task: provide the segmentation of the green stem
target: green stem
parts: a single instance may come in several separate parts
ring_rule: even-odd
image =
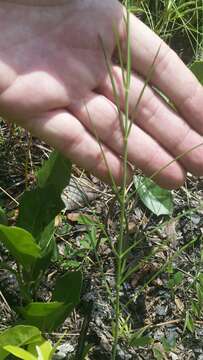
[[[124,248],[124,239],[126,224],[126,218],[125,214],[126,208],[126,192],[128,172],[128,137],[129,133],[128,129],[129,119],[129,88],[130,84],[131,62],[130,45],[129,22],[129,18],[130,14],[127,7],[127,16],[126,20],[127,34],[127,71],[125,85],[125,119],[123,128],[124,130],[124,144],[123,167],[123,178],[121,191],[120,202],[121,209],[120,218],[120,229],[117,248],[116,267],[116,287],[115,310],[115,319],[114,336],[114,340],[112,352],[112,360],[116,360],[118,342],[119,340],[119,329],[120,307],[120,292],[122,275],[123,267],[123,260],[122,256]]]
[[[21,271],[21,267],[17,262],[17,273],[16,277],[19,285],[20,292],[22,297],[22,301],[28,303],[32,301],[32,297],[30,295],[30,289],[28,281],[26,284],[24,280],[23,281],[22,269]]]

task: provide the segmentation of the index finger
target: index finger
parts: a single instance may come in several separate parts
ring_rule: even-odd
[[[136,17],[131,14],[130,17],[130,34],[131,48],[132,64],[133,70],[145,77],[148,75],[151,67],[154,61],[152,74],[150,82],[162,92],[173,102],[180,113],[194,129],[203,134],[203,88],[196,78],[172,49],[152,31]],[[127,41],[126,24],[123,24],[123,31],[121,34],[121,40],[125,50]]]

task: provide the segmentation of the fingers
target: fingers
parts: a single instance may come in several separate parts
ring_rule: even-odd
[[[69,113],[64,109],[56,111],[50,112],[39,117],[28,120],[27,127],[31,132],[61,152],[80,167],[84,168],[92,173],[103,181],[111,183],[111,178],[109,174],[109,168],[115,181],[115,182],[120,185],[123,174],[123,167],[122,160],[117,156],[106,146],[102,144],[102,151],[97,141],[73,115]],[[128,168],[128,180],[130,180],[131,174],[130,168]],[[106,161],[104,161],[103,153],[105,156]]]
[[[182,167],[176,162],[169,165],[173,160],[173,157],[150,136],[137,126],[133,124],[128,140],[128,158],[131,163],[142,170],[148,177],[155,173],[159,172],[155,178],[156,182],[162,186],[168,188],[175,188],[181,186],[185,178],[185,173]],[[71,106],[71,111],[85,126],[93,135],[95,131],[102,141],[109,148],[110,148],[119,155],[123,154],[123,150],[124,146],[123,141],[123,134],[117,110],[114,104],[105,97],[104,96],[92,93],[83,102],[77,103]]]
[[[195,175],[203,175],[203,137],[201,136],[194,130],[175,112],[147,85],[145,89],[138,106],[135,112],[135,107],[144,86],[144,82],[141,77],[140,77],[132,73],[129,95],[129,107],[130,113],[133,118],[134,122],[155,139],[174,157],[180,157],[179,160],[183,165],[185,169],[191,172]],[[122,70],[116,66],[112,68],[113,72],[117,91],[119,95],[121,108],[124,109],[124,102],[125,94],[122,77]],[[112,101],[115,101],[110,78],[106,78],[99,90]]]
[[[203,113],[202,109],[203,97],[203,88],[191,72],[183,63],[174,51],[173,51],[154,33],[135,16],[131,15],[130,18],[130,33],[132,57],[132,66],[135,71],[146,77],[155,58],[156,58],[153,70],[153,74],[151,80],[154,85],[170,98],[180,112],[192,127],[203,134]],[[125,30],[126,26],[124,23],[123,27],[123,31],[121,34],[121,39],[123,43],[123,47],[126,47],[127,37]]]

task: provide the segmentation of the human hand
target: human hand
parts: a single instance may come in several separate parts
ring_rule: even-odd
[[[29,0],[29,5],[22,5],[23,0],[0,1],[0,114],[8,121],[14,121],[62,152],[78,165],[88,170],[105,181],[109,181],[109,174],[95,134],[95,130],[101,141],[106,160],[117,183],[121,182],[122,168],[123,138],[110,79],[106,66],[104,56],[99,37],[102,39],[107,53],[112,60],[112,70],[119,94],[122,111],[124,94],[121,69],[115,62],[116,45],[112,28],[115,23],[124,49],[126,42],[125,24],[122,5],[116,0],[87,0],[61,1],[59,6],[55,0]],[[203,147],[198,145],[202,144],[203,124],[203,88],[173,51],[168,48],[161,40],[132,14],[130,21],[130,26],[132,57],[132,72],[129,96],[129,109],[134,122],[128,141],[128,158],[130,163],[143,170],[146,175],[150,176],[157,172],[155,179],[158,184],[168,188],[179,187],[184,181],[186,172],[189,171],[196,175],[203,175]],[[144,83],[158,51],[150,84],[145,90],[136,112],[134,112],[135,105],[143,88]],[[173,111],[150,86],[154,86],[171,99],[179,112]],[[180,156],[178,161],[172,160]],[[41,2],[41,6],[35,6]]]

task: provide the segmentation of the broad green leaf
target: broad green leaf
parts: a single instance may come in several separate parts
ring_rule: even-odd
[[[55,221],[53,220],[44,228],[42,234],[41,232],[39,239],[38,237],[38,242],[42,251],[42,257],[46,257],[48,252],[49,254],[50,252],[50,248],[52,249],[55,243],[54,239],[55,225]]]
[[[55,150],[50,156],[49,160],[47,160],[37,174],[37,185],[36,189],[24,193],[21,200],[19,210],[18,226],[22,227],[32,233],[33,236],[38,239],[44,230],[54,219],[57,214],[63,209],[64,205],[61,199],[61,194],[66,185],[69,183],[71,172],[71,165],[70,161],[57,152]]]
[[[31,354],[27,351],[19,347],[10,345],[8,345],[4,347],[4,351],[5,350],[13,355],[19,359],[26,360],[38,360],[38,357],[35,357],[35,356]]]
[[[41,253],[41,258],[36,261],[32,270],[32,276],[33,280],[37,278],[41,272],[46,270],[50,264],[53,258],[53,255],[55,251],[56,244],[54,236],[54,232],[55,230],[54,225],[54,221],[52,221],[42,232],[39,237],[38,242],[40,246],[42,254]]]
[[[190,67],[190,69],[194,74],[203,86],[203,61],[195,61]]]
[[[0,224],[7,225],[8,222],[5,212],[1,206],[0,207]]]
[[[70,177],[71,173],[71,162],[61,154],[57,151],[53,151],[50,156],[47,162],[46,160],[39,171],[38,170],[37,177],[37,181],[38,185],[40,188],[44,188],[48,185],[53,185],[60,195],[63,190],[67,185],[69,182]]]
[[[3,348],[8,345],[18,346],[22,346],[36,342],[41,342],[42,338],[40,330],[38,328],[31,326],[20,325],[13,327],[6,330],[2,333],[0,335],[0,359],[3,360],[8,356],[8,352],[4,349]]]
[[[56,280],[55,288],[54,289],[53,294],[52,301],[56,301],[66,303],[64,304],[69,304],[71,303],[74,307],[79,303],[82,284],[82,276],[81,272],[77,271],[75,272],[69,272],[64,275]]]
[[[134,179],[134,183],[138,194],[141,200],[148,209],[152,211],[155,215],[159,216],[160,215],[168,215],[172,214],[173,210],[173,203],[172,196],[171,192],[158,186],[150,179],[139,176],[135,176]]]
[[[23,308],[19,308],[19,311],[22,315],[25,320],[30,324],[37,327],[43,331],[52,331],[62,324],[65,320],[72,310],[72,304],[65,304],[61,302],[52,302],[48,303],[34,302],[36,303],[31,303],[27,305],[27,306]]]
[[[53,185],[49,185],[45,188],[37,188],[30,191],[26,191],[23,195],[20,203],[19,212],[19,217],[17,223],[18,226],[23,228],[30,232],[35,238],[39,239],[41,234],[44,230],[54,219],[57,214],[62,210],[64,206],[59,194],[56,190]]]
[[[0,225],[0,240],[7,248],[11,253],[18,263],[19,262],[26,270],[29,270],[31,265],[35,262],[37,258],[40,258],[41,254],[41,250],[30,233],[23,229],[15,227],[9,227],[4,225]]]
[[[40,359],[47,360],[51,360],[54,353],[54,349],[52,346],[50,341],[48,341],[44,340],[41,344],[35,345],[30,345],[27,350],[32,354],[37,357],[37,360]]]

